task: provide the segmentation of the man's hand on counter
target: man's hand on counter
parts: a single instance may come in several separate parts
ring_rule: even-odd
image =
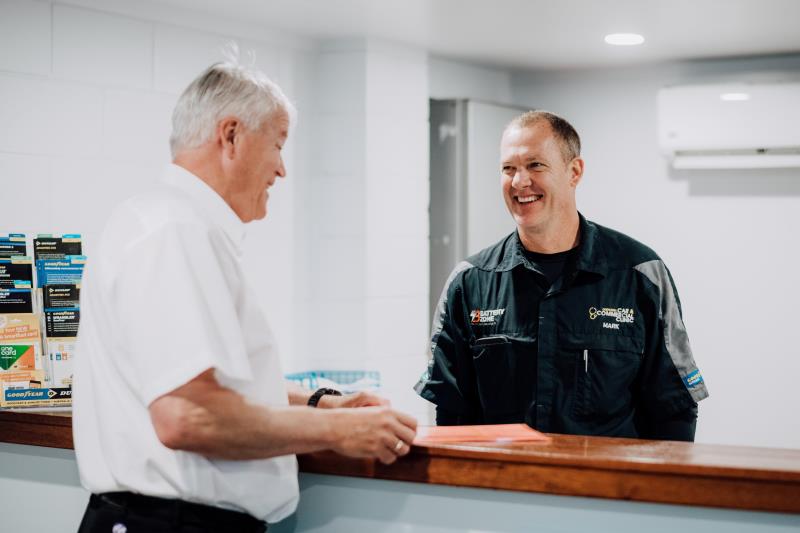
[[[393,464],[398,457],[408,454],[412,443],[416,435],[417,423],[413,417],[390,409],[389,400],[370,392],[363,391],[339,396],[325,395],[319,399],[318,408],[339,410],[335,415],[339,421],[335,426],[336,437],[332,449],[340,454],[351,457],[363,457],[376,458],[385,464]]]
[[[323,417],[325,424],[323,431],[326,441],[325,448],[349,457],[378,459],[385,464],[391,464],[399,457],[407,454],[416,435],[417,422],[413,417],[390,408],[390,401],[374,393],[363,391],[356,393],[338,396],[327,394],[320,397],[316,409],[310,409]],[[312,392],[288,380],[286,384],[290,405],[295,406],[306,406]]]
[[[411,416],[391,409],[386,406],[371,406],[358,409],[337,409],[330,412],[335,415],[336,421],[331,427],[332,432],[331,449],[341,455],[360,458],[376,458],[385,464],[392,464],[399,457],[407,454],[416,435],[417,421]]]

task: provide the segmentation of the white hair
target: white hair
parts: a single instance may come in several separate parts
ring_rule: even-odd
[[[232,42],[226,61],[212,65],[196,78],[184,91],[178,100],[172,115],[172,132],[170,138],[170,147],[173,158],[181,151],[198,147],[213,138],[218,122],[223,118],[232,116],[238,118],[249,129],[257,129],[277,111],[283,111],[289,115],[290,122],[294,122],[295,112],[294,107],[279,87],[260,71],[252,67],[246,67],[238,63],[238,48]]]

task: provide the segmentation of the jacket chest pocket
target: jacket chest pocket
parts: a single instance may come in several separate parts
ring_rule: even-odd
[[[581,338],[572,338],[559,342],[559,354],[560,364],[568,371],[561,374],[573,374],[573,414],[580,419],[592,418],[598,421],[616,417],[631,410],[633,405],[633,386],[638,375],[643,353],[643,341],[637,338],[598,335]]]
[[[500,423],[517,420],[531,402],[535,391],[535,340],[529,338],[506,335],[493,335],[476,339],[471,346],[478,396],[484,413],[485,423]]]

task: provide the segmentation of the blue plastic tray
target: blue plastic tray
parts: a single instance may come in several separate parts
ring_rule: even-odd
[[[380,373],[376,371],[332,370],[314,370],[303,372],[293,373],[285,375],[286,379],[297,382],[306,388],[313,390],[322,386],[330,385],[332,381],[334,386],[343,392],[354,392],[357,390],[374,390],[380,387]]]

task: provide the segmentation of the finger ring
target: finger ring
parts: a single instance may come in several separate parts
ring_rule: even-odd
[[[403,442],[400,438],[394,447],[394,452],[399,452],[401,449],[404,443]]]

